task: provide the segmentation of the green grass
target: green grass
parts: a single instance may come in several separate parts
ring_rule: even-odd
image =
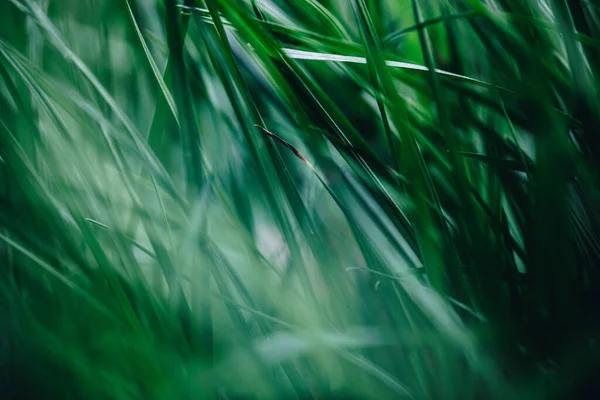
[[[101,399],[297,398],[538,399],[582,397],[597,388],[600,363],[600,237],[600,93],[600,7],[585,0],[326,0],[86,1],[6,0],[0,3],[0,332],[1,390],[11,398]]]

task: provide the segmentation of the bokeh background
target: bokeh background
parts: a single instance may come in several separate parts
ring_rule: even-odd
[[[1,388],[4,398],[85,399],[326,399],[330,398],[503,399],[588,398],[598,391],[600,360],[600,241],[600,102],[597,79],[600,65],[600,6],[591,0],[1,0],[0,7],[0,337]]]

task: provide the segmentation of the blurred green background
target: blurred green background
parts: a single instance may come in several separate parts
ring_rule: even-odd
[[[500,399],[594,398],[600,386],[600,96],[600,6],[593,0],[34,0],[0,0],[0,396],[9,399],[327,399],[331,398]]]

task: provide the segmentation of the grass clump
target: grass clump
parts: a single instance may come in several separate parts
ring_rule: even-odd
[[[0,283],[3,390],[12,398],[159,399],[196,398],[573,398],[597,389],[599,318],[600,143],[597,81],[600,49],[598,7],[589,1],[535,0],[420,0],[176,1],[128,0],[84,1],[7,0],[0,5]]]

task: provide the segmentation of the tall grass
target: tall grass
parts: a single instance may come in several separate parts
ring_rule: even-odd
[[[600,362],[600,275],[600,156],[598,75],[600,64],[600,9],[593,1],[575,0],[202,0],[84,0],[5,0],[0,3],[0,275],[2,390],[9,398],[105,399],[254,398],[572,398],[596,389]]]

